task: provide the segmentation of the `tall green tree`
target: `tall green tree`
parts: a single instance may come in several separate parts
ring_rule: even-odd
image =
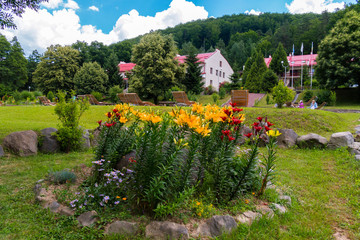
[[[25,57],[24,58],[24,53],[22,47],[15,36],[10,43],[4,36],[0,34],[0,84],[2,84],[4,88],[14,90],[16,90],[24,86],[27,80],[27,61]]]
[[[44,92],[53,91],[51,92],[56,92],[59,90],[69,91],[74,89],[74,83],[73,79],[75,74],[79,69],[80,55],[79,51],[67,46],[64,47],[60,45],[51,45],[44,54],[34,73],[33,81],[37,84],[38,88]]]
[[[202,67],[200,66],[199,59],[197,58],[195,53],[191,53],[193,54],[188,55],[185,61],[186,65],[186,73],[184,79],[182,83],[185,85],[187,92],[192,92],[196,94],[199,94],[203,91],[203,87],[204,83],[202,77],[201,69]]]
[[[172,36],[167,35],[163,37],[160,33],[154,32],[143,37],[139,44],[135,45],[133,51],[132,62],[137,64],[134,68],[130,83],[130,89],[133,90],[145,98],[152,98],[156,104],[158,101],[158,97],[164,95],[166,91],[176,84],[176,82],[183,78],[185,72],[183,67],[179,65],[178,61],[175,60],[176,52],[176,47]]]
[[[256,55],[255,60],[251,66],[251,68],[246,80],[245,87],[247,89],[251,92],[256,93],[263,91],[261,81],[265,72],[267,71],[267,67],[264,60],[263,55],[261,52],[257,52]]]
[[[317,79],[322,86],[328,88],[335,88],[342,85],[360,84],[360,41],[359,43],[360,35],[360,13],[355,11],[349,11],[344,17],[344,18],[338,21],[330,32],[323,40],[320,44],[319,49],[315,74]]]
[[[230,79],[229,77],[231,84],[230,82],[231,86],[230,84],[232,90],[235,90],[240,89],[241,85],[240,79],[240,75],[236,70],[230,77]]]
[[[108,76],[106,73],[97,62],[92,62],[94,63],[84,63],[82,67],[77,71],[74,77],[74,79],[75,89],[78,94],[88,94],[94,91],[102,93],[105,93],[106,89],[105,86],[108,81]]]
[[[277,85],[279,80],[277,75],[270,69],[267,69],[263,75],[261,81],[261,87],[262,91],[271,92],[274,86],[275,87]]]
[[[285,65],[288,69],[289,64],[287,59],[287,55],[281,42],[279,42],[278,46],[272,57],[272,59],[269,66],[271,70],[272,70],[278,75],[279,75],[283,74],[285,70]]]
[[[106,88],[109,89],[114,86],[117,85],[121,87],[123,87],[123,79],[119,73],[119,69],[118,67],[119,61],[117,56],[114,52],[110,52],[112,53],[105,59],[104,67],[105,71],[108,76],[108,81],[104,83]]]
[[[27,61],[24,55],[23,49],[22,48],[16,37],[14,37],[10,43],[11,45],[11,50],[9,56],[7,60],[10,71],[9,77],[8,81],[10,82],[14,89],[18,89],[24,86],[27,81],[28,78],[27,73]]]
[[[190,42],[187,42],[182,44],[182,49],[180,51],[181,54],[184,55],[188,55],[196,53],[198,53],[198,49]]]
[[[38,10],[40,7],[40,3],[46,1],[44,2],[48,2],[48,0],[1,0],[0,3],[0,27],[1,29],[8,28],[12,28],[16,29],[16,25],[14,23],[13,15],[15,15],[21,17],[27,7],[34,10]]]
[[[43,56],[36,50],[34,50],[29,56],[27,60],[27,65],[28,81],[26,85],[28,88],[30,85],[31,89],[35,89],[36,87],[35,83],[33,83],[33,71],[34,73],[36,69],[38,64],[41,60],[41,56]]]

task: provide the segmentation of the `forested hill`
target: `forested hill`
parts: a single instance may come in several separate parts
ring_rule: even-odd
[[[292,52],[293,44],[295,45],[295,54],[300,54],[300,49],[302,42],[304,45],[304,54],[309,54],[311,50],[311,44],[314,43],[314,53],[317,53],[317,49],[320,42],[334,25],[338,19],[342,18],[347,11],[351,9],[360,9],[359,4],[355,4],[335,13],[324,12],[320,14],[309,13],[305,14],[273,13],[265,13],[258,16],[241,14],[195,21],[159,31],[165,34],[172,34],[178,45],[180,54],[186,54],[192,49],[196,48],[198,52],[209,52],[217,48],[221,50],[223,54],[229,61],[234,68],[241,69],[247,58],[251,55],[251,51],[259,44],[265,57],[274,52],[279,42],[283,44],[285,49],[288,54]],[[130,42],[135,43],[133,38]]]

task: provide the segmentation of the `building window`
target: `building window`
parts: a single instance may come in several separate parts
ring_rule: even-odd
[[[210,74],[213,74],[213,68],[211,66],[210,70]]]
[[[225,72],[223,72],[223,78],[225,78]]]
[[[220,71],[219,74],[220,78],[222,75],[222,71]]]
[[[212,87],[213,84],[213,80],[210,80],[210,84]]]
[[[219,65],[220,65],[221,68],[222,66],[222,62],[221,60]]]
[[[218,76],[218,70],[216,70],[216,76]]]

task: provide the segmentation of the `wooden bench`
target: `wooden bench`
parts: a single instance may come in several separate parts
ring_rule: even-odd
[[[236,106],[245,107],[249,106],[248,105],[249,95],[249,91],[247,90],[231,90],[231,101],[232,103],[236,103]]]
[[[190,106],[196,102],[194,101],[189,101],[189,100],[185,92],[183,91],[173,91],[172,94],[173,96],[175,101],[179,104],[183,104],[187,106]]]
[[[45,96],[39,96],[38,98],[41,103],[45,106],[52,106],[57,104],[53,102],[52,102]]]

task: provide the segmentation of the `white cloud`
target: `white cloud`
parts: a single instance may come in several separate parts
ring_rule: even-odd
[[[64,5],[65,8],[68,8],[76,10],[79,9],[79,6],[75,1],[71,0],[67,0],[69,1],[65,4]]]
[[[99,12],[99,8],[95,6],[90,6],[89,8],[90,10]]]
[[[336,3],[333,2],[333,0],[293,0],[290,4],[290,5],[286,3],[286,7],[289,11],[289,12],[294,14],[301,13],[306,13],[310,12],[317,13],[321,13],[326,10],[329,12],[333,12],[337,9],[341,9],[344,8],[344,2]]]
[[[103,33],[102,30],[90,25],[81,25],[79,17],[73,8],[67,8],[50,12],[46,9],[42,9],[37,12],[29,9],[24,13],[22,18],[16,17],[14,19],[17,26],[16,30],[10,29],[0,30],[9,40],[16,35],[27,55],[36,49],[40,52],[44,51],[52,44],[70,45],[78,40],[85,41],[89,43],[96,40],[105,44],[109,44],[147,33],[151,30],[162,29],[197,19],[203,19],[208,17],[208,12],[202,7],[196,6],[191,2],[184,0],[173,0],[168,9],[157,13],[153,16],[141,16],[138,11],[132,10],[127,14],[120,16],[110,33]],[[70,0],[67,4],[72,4]]]
[[[63,5],[63,0],[50,0],[47,2],[42,2],[41,5],[42,6],[49,9],[54,9],[58,8],[58,7]]]
[[[247,10],[246,9],[245,14],[250,15],[257,15],[257,16],[263,13],[261,11],[257,11],[253,9],[249,10],[251,11]]]

